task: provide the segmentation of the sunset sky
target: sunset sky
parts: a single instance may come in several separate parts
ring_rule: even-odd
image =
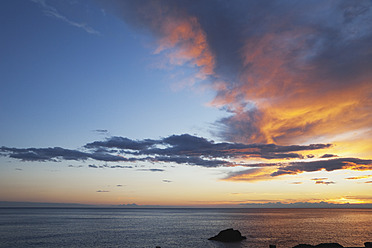
[[[0,202],[38,202],[116,205],[126,204],[174,206],[241,206],[245,204],[278,202],[285,203],[305,202],[352,203],[372,203],[372,0],[333,1],[329,0],[291,1],[154,0],[132,1],[110,0],[16,0],[0,2],[1,33],[0,44]]]

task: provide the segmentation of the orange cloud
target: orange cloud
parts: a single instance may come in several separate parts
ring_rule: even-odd
[[[262,168],[255,168],[242,171],[235,172],[229,173],[229,175],[225,178],[222,180],[233,181],[242,181],[251,182],[264,181],[271,180],[274,178],[270,175],[277,170],[275,169],[277,168],[269,168],[266,167]]]
[[[181,65],[188,64],[196,67],[200,70],[195,76],[200,79],[204,79],[214,73],[215,59],[209,47],[206,35],[198,21],[197,17],[190,15],[183,10],[174,5],[168,6],[156,1],[147,2],[140,8],[140,13],[144,16],[148,24],[160,37],[158,41],[159,45],[154,54],[164,52],[168,58],[170,64],[177,65]]]
[[[370,110],[372,105],[370,81],[357,78],[347,85],[338,85],[330,79],[319,77],[317,71],[312,68],[302,68],[301,61],[297,64],[296,57],[291,57],[294,49],[305,50],[301,46],[308,34],[302,30],[299,34],[293,32],[276,35],[268,34],[257,40],[249,40],[245,51],[245,70],[240,77],[241,85],[225,93],[224,100],[221,93],[213,103],[217,105],[225,104],[233,106],[241,101],[242,95],[246,102],[250,101],[254,103],[256,113],[255,118],[241,111],[235,111],[235,116],[230,118],[231,122],[245,124],[248,130],[248,123],[254,122],[255,133],[250,135],[247,131],[245,135],[235,137],[233,141],[246,142],[257,142],[287,144],[297,142],[305,142],[315,137],[324,136],[331,137],[346,132],[372,126],[372,115]]]
[[[370,178],[372,177],[372,175],[367,175],[365,176],[350,177],[344,179],[351,180],[356,180]]]

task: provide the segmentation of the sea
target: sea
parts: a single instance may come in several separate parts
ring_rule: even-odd
[[[364,242],[372,242],[372,209],[197,209],[193,208],[181,209],[143,209],[139,208],[127,209],[95,208],[0,208],[0,248],[55,247],[96,248],[100,247],[135,248],[154,248],[158,246],[162,248],[251,248],[269,248],[270,243],[280,248],[290,248],[298,244],[303,243],[315,245],[326,242],[336,242],[346,247],[363,247]],[[220,231],[228,228],[238,229],[248,239],[235,243],[223,243],[207,239],[216,235]]]

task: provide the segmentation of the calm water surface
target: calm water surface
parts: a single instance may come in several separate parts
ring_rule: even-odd
[[[16,247],[87,247],[94,248],[103,247],[154,248],[158,246],[165,248],[182,247],[199,248],[268,248],[269,244],[276,244],[278,248],[289,248],[301,243],[316,244],[324,242],[337,242],[344,246],[363,246],[364,241],[372,241],[372,209],[76,209],[32,208],[10,209],[0,209],[0,248]],[[240,230],[248,239],[236,244],[222,244],[218,242],[206,240],[210,237],[216,235],[219,231],[231,227]]]

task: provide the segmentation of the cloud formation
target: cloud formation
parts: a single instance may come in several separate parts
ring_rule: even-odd
[[[47,0],[31,0],[31,1],[40,5],[45,15],[62,21],[70,25],[81,29],[90,34],[100,35],[100,32],[91,27],[85,23],[82,23],[76,22],[63,15],[54,7],[48,4],[47,5]]]
[[[252,168],[250,169],[229,173],[223,180],[242,181],[252,181],[271,180],[278,176],[287,175],[294,175],[306,172],[311,172],[320,171],[324,170],[328,172],[338,170],[348,170],[365,171],[372,170],[372,160],[367,160],[355,158],[339,158],[335,159],[322,160],[310,161],[303,161],[282,163],[263,163],[251,164],[245,165]],[[325,182],[329,178],[313,178],[314,181],[319,182],[318,184]]]
[[[281,1],[203,1],[192,0],[184,1],[155,0],[141,1],[113,1],[100,1],[107,9],[112,9],[129,24],[153,34],[159,42],[157,52],[165,52],[170,63],[178,65],[190,65],[199,70],[194,80],[207,79],[211,82],[211,88],[216,91],[216,96],[210,105],[227,110],[231,115],[218,121],[220,128],[219,135],[225,140],[241,143],[265,143],[288,144],[307,142],[315,137],[332,137],[351,131],[372,127],[372,89],[370,85],[372,77],[372,49],[372,4],[369,0],[353,1]]]
[[[18,148],[0,147],[0,155],[6,156],[24,161],[36,161],[43,162],[48,161],[77,160],[92,160],[108,162],[133,162],[146,161],[154,163],[171,163],[195,165],[206,167],[235,166],[242,164],[234,161],[238,159],[243,160],[252,159],[294,159],[303,158],[299,152],[324,149],[329,148],[330,144],[293,145],[289,146],[281,146],[273,144],[247,144],[222,142],[218,143],[199,137],[186,134],[174,135],[157,140],[151,139],[137,140],[133,140],[123,137],[110,137],[103,141],[96,141],[86,144],[83,151],[67,149],[59,147],[49,148]],[[128,165],[99,165],[90,164],[89,168],[132,168]]]
[[[108,168],[129,169],[136,168],[133,163],[142,162],[148,162],[158,165],[162,163],[174,163],[211,168],[218,167],[247,167],[246,170],[230,172],[224,180],[239,180],[248,181],[269,180],[282,175],[294,175],[305,172],[344,170],[357,170],[361,171],[372,170],[372,160],[355,158],[333,158],[334,156],[325,156],[321,159],[305,160],[301,153],[305,152],[330,148],[332,144],[291,145],[287,146],[271,144],[247,144],[227,142],[216,142],[200,137],[187,134],[173,135],[159,139],[152,139],[134,140],[123,137],[111,137],[104,140],[91,142],[76,150],[58,147],[50,148],[18,148],[0,147],[0,156],[5,156],[23,161],[43,162],[50,161],[56,162],[73,160],[78,161],[88,161],[105,162],[101,165],[89,164],[88,168]],[[165,169],[151,168],[137,168],[139,171],[161,172]],[[322,182],[328,178],[313,178],[313,180]],[[252,163],[252,161],[263,160],[264,162]],[[111,161],[119,164],[110,165]]]
[[[322,160],[306,162],[297,162],[289,163],[285,166],[281,166],[276,172],[272,173],[272,176],[276,176],[288,174],[292,175],[297,174],[304,172],[311,172],[323,170],[330,171],[345,169],[356,170],[372,170],[372,160],[367,160],[355,158],[338,158],[336,159]]]
[[[131,160],[117,155],[112,155],[107,152],[98,151],[92,153],[79,151],[77,150],[65,149],[60,147],[48,148],[14,148],[0,147],[0,153],[7,155],[11,158],[19,159],[23,161],[37,161],[41,162],[50,161],[71,160],[83,160],[92,159],[100,161],[129,161]]]

